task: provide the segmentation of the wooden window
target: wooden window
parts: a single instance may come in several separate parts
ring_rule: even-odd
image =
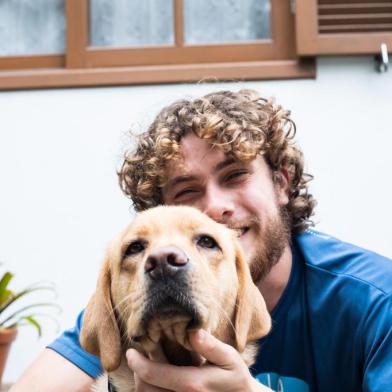
[[[294,19],[289,0],[243,0],[239,3],[228,0],[127,0],[37,0],[32,8],[57,2],[57,14],[62,8],[65,22],[66,40],[63,53],[14,55],[0,53],[0,89],[47,87],[109,85],[197,81],[201,79],[232,80],[311,77],[315,75],[314,61],[310,59],[301,60],[296,56]],[[15,3],[19,0],[2,0],[0,6],[9,3]],[[44,37],[52,31],[41,31]],[[21,6],[27,2],[20,0]]]
[[[368,1],[362,0],[296,0],[296,25],[297,47],[298,55],[314,55],[323,54],[327,55],[350,54],[373,54],[380,53],[380,47],[384,42],[390,50],[392,46],[392,1],[372,0]]]
[[[22,0],[5,0],[0,2],[0,69],[15,69],[32,68],[59,67],[64,66],[65,38],[64,0],[38,0],[28,4]]]

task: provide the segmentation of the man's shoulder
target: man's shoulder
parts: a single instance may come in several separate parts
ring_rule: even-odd
[[[307,268],[317,275],[329,275],[335,282],[341,280],[354,286],[366,286],[387,295],[392,294],[392,260],[369,250],[364,249],[355,245],[345,242],[331,236],[311,229],[301,234],[295,236],[295,242]]]

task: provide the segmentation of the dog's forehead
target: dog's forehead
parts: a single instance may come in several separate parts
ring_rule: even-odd
[[[160,206],[145,211],[138,214],[130,227],[132,234],[142,237],[160,234],[160,233],[177,232],[181,233],[202,231],[213,232],[218,235],[224,230],[228,230],[221,225],[217,223],[195,208],[183,206]]]

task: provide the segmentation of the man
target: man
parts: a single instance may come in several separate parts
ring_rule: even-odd
[[[158,204],[182,204],[195,206],[215,220],[240,231],[240,237],[254,280],[264,297],[273,320],[272,332],[260,342],[261,348],[256,365],[249,371],[236,351],[203,331],[195,332],[191,338],[193,348],[207,359],[210,364],[200,368],[180,368],[144,357],[132,349],[127,352],[128,364],[136,373],[138,391],[304,391],[392,391],[392,262],[380,256],[308,229],[315,202],[306,185],[311,177],[304,173],[302,154],[294,142],[295,127],[287,112],[272,102],[262,99],[254,91],[244,90],[239,92],[217,92],[193,101],[179,101],[162,110],[146,133],[141,136],[135,151],[127,155],[119,174],[121,187],[132,200],[136,210],[142,210]],[[77,343],[82,318],[80,314],[75,329],[67,332],[50,346],[25,374],[12,391],[87,391],[94,377],[100,373],[99,360],[84,352]]]

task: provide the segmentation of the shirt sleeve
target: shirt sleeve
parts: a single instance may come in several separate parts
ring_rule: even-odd
[[[99,358],[88,353],[81,347],[79,340],[80,331],[83,320],[83,316],[84,312],[82,311],[78,316],[74,327],[63,332],[57,339],[46,347],[53,350],[75,365],[91,377],[94,378],[98,377],[103,371]]]
[[[364,369],[363,392],[379,392],[391,390],[392,382],[392,294],[381,296],[372,308],[366,318],[365,326],[364,357]]]

